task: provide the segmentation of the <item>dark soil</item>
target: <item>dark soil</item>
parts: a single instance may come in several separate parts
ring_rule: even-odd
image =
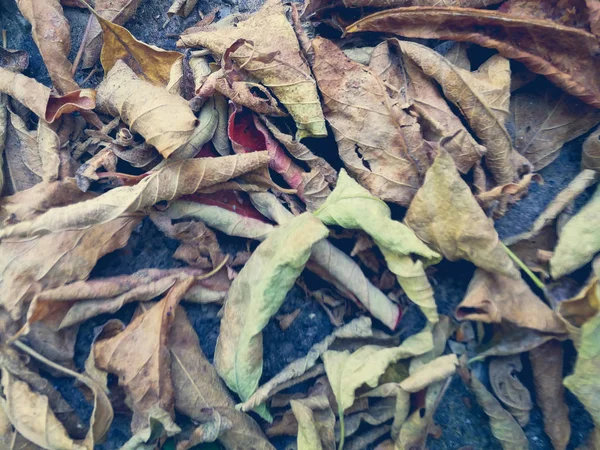
[[[331,332],[332,327],[325,313],[317,303],[306,297],[301,289],[293,288],[280,312],[289,313],[300,307],[301,312],[290,328],[283,332],[274,320],[264,330],[264,364],[263,381],[268,380],[290,362],[304,355],[310,347]],[[481,450],[494,450],[502,448],[491,434],[487,418],[457,377],[448,390],[435,416],[435,420],[443,430],[442,438],[429,440],[429,448],[433,450],[457,449],[463,446]],[[541,185],[533,185],[528,196],[510,210],[505,217],[495,223],[501,239],[527,230],[539,214],[551,200],[579,171],[582,137],[564,147],[559,159],[541,172],[545,182]],[[178,243],[165,237],[148,219],[133,233],[126,247],[102,258],[91,277],[98,277],[132,273],[143,268],[168,268],[182,265],[171,257]],[[127,28],[139,39],[166,49],[175,49],[175,36],[200,18],[196,9],[187,19],[175,17],[163,28],[170,0],[143,0],[135,18],[127,23]],[[31,58],[27,74],[45,84],[50,84],[45,66],[31,37],[28,24],[19,14],[13,0],[0,0],[0,29],[7,29],[8,48],[28,51]],[[474,269],[469,263],[455,263],[441,262],[432,274],[440,313],[451,316],[455,307],[462,299]],[[186,305],[187,312],[198,334],[202,347],[209,359],[213,357],[219,328],[218,307],[213,305]],[[95,329],[114,316],[127,322],[133,314],[134,305],[130,305],[112,317],[107,315],[94,318],[81,326],[76,347],[76,365],[81,369],[89,351]],[[574,449],[583,443],[593,426],[590,417],[573,395],[567,394],[573,431],[569,449]],[[256,8],[260,0],[206,0],[199,2],[198,9],[205,14],[217,8],[221,17],[235,10],[248,11]],[[105,443],[97,446],[98,450],[117,450],[130,436],[129,417],[121,414],[116,416]],[[92,408],[70,379],[54,379],[55,385],[84,418],[89,418]],[[525,429],[532,449],[552,449],[550,442],[544,431],[540,411],[536,406],[532,411],[530,424]],[[73,48],[71,54],[72,61],[78,48],[88,17],[88,12],[71,8],[64,8],[71,25]],[[424,319],[416,308],[411,307],[401,322],[402,335],[410,335],[422,327]],[[533,394],[531,376],[526,362],[522,378]],[[95,87],[103,77],[101,72],[90,79],[84,87]],[[277,446],[284,449],[293,439],[278,439]],[[570,370],[575,356],[571,349],[570,363],[566,370]],[[236,240],[221,236],[224,245]],[[78,81],[82,81],[86,74],[79,71]]]

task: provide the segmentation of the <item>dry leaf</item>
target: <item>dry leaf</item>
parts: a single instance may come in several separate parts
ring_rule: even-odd
[[[8,117],[4,155],[7,179],[4,192],[8,195],[29,190],[42,181],[43,168],[38,148],[38,143],[34,132],[29,131],[24,121],[16,114],[9,110]]]
[[[174,0],[167,13],[168,17],[170,18],[175,15],[182,17],[187,17],[193,10],[196,5],[198,0]]]
[[[554,254],[550,261],[551,274],[553,278],[557,279],[576,270],[589,262],[600,249],[600,230],[596,225],[600,216],[600,189],[597,189],[594,195],[589,201],[574,217],[569,220],[560,233],[558,243],[555,249]]]
[[[563,350],[561,345],[556,339],[543,344],[529,352],[529,358],[531,363],[537,403],[542,411],[544,423],[544,430],[551,440],[555,450],[565,450],[569,441],[571,433],[571,425],[569,421],[569,410],[566,403],[564,388],[562,383],[563,371]]]
[[[220,375],[231,389],[240,395],[243,400],[247,400],[257,388],[262,371],[262,330],[269,320],[277,311],[309,258],[311,249],[314,244],[327,236],[328,230],[313,216],[306,213],[270,233],[266,240],[255,250],[250,259],[235,279],[228,293],[215,354],[215,365]]]
[[[413,6],[418,7],[435,6],[439,5],[439,0],[344,0],[344,5],[349,8],[358,7],[374,7],[385,8],[406,7]],[[501,2],[501,0],[444,0],[443,4],[446,6],[450,6],[468,8],[484,8]]]
[[[599,334],[600,330],[600,314],[598,314],[583,325],[582,329],[581,344],[578,350],[578,355],[573,374],[567,376],[564,380],[564,386],[576,395],[591,415],[597,430],[600,429],[600,402],[598,384],[599,379],[598,377],[600,362],[600,350],[597,344],[600,338]]]
[[[600,0],[585,0],[586,5],[588,10],[590,26],[592,33],[599,37],[600,37]]]
[[[128,213],[146,208],[164,200],[172,200],[180,196],[193,193],[201,189],[223,182],[259,168],[264,168],[268,163],[268,152],[253,152],[255,153],[215,158],[207,158],[187,160],[167,164],[161,169],[144,178],[136,185],[115,188],[93,199],[75,204],[51,209],[32,220],[5,227],[0,230],[0,240],[10,236],[27,236],[42,235],[63,230],[85,228],[95,224],[102,224]]]
[[[297,378],[302,377],[306,372],[315,367],[317,361],[324,352],[339,338],[364,338],[372,336],[371,321],[368,317],[362,316],[337,329],[331,334],[321,341],[313,345],[307,353],[306,357],[294,361],[289,364],[278,374],[266,383],[257,389],[241,406],[241,411],[250,411],[266,401],[277,392],[281,391],[283,386]]]
[[[535,170],[540,170],[555,160],[564,144],[587,132],[600,121],[600,110],[588,105],[546,82],[541,80],[518,91],[511,99],[511,113],[514,121],[515,131],[515,148],[534,165]]]
[[[165,158],[189,141],[197,125],[197,120],[187,102],[181,97],[171,94],[163,88],[151,84],[139,78],[122,60],[117,60],[98,88],[98,109],[113,116],[119,116],[129,126],[131,130],[142,135],[148,144],[153,145]]]
[[[402,41],[396,41],[405,59],[413,63],[428,76],[436,80],[440,85],[446,98],[457,106],[469,123],[474,132],[480,139],[487,149],[485,160],[497,184],[501,185],[513,182],[516,175],[511,158],[513,153],[512,142],[505,125],[509,115],[510,81],[510,68],[508,59],[495,55],[473,72],[455,66],[434,50],[419,44]]]
[[[140,0],[96,0],[93,5],[97,15],[108,21],[118,25],[122,25],[135,15],[135,13],[140,3]],[[98,60],[101,53],[103,42],[103,29],[97,18],[94,17],[91,24],[85,40],[82,44],[84,48],[82,60],[82,68],[87,69],[92,68]],[[107,43],[111,47],[111,51],[114,51],[115,37],[119,36],[122,41],[119,45],[124,47],[133,39],[129,33],[108,25],[104,25],[104,33],[108,34],[111,33]],[[155,48],[147,47],[150,52],[157,52]],[[110,70],[102,63],[106,73]],[[124,57],[120,56],[114,60]]]
[[[439,262],[439,255],[420,241],[410,229],[401,223],[391,219],[391,211],[385,203],[371,194],[352,180],[343,169],[340,173],[336,188],[315,214],[320,220],[329,225],[337,225],[345,228],[363,230],[371,236],[382,252],[391,271],[395,273],[400,284],[410,299],[419,306],[430,321],[436,322],[438,318],[436,305],[433,296],[433,291],[425,274],[424,267]],[[387,323],[391,319],[390,315],[394,313],[386,304],[369,306],[374,316]],[[414,256],[418,257],[417,261],[412,260]],[[378,310],[378,306],[386,309]]]
[[[457,307],[455,315],[458,320],[474,320],[486,323],[500,323],[505,321],[518,326],[549,333],[564,333],[565,329],[563,323],[549,307],[538,297],[532,291],[523,279],[512,279],[498,274],[494,274],[478,269],[473,276],[463,300]]]
[[[6,139],[8,122],[9,113],[7,107],[8,101],[8,97],[4,94],[0,93],[0,195],[2,194],[4,185],[4,159],[3,155],[5,148]]]
[[[29,55],[26,51],[20,50],[9,50],[1,47],[0,52],[0,67],[8,69],[12,71],[21,73],[27,69],[29,65]]]
[[[17,5],[22,14],[31,24],[32,28],[31,33],[43,59],[56,90],[61,94],[66,94],[78,90],[79,88],[71,73],[72,66],[68,59],[71,46],[70,28],[59,0],[38,1],[34,0],[18,0]]]
[[[458,365],[458,360],[455,354],[446,355],[438,357],[412,371],[409,377],[399,383],[399,387],[406,392],[415,393],[420,391],[430,385],[446,379],[454,374]]]
[[[490,420],[490,426],[492,434],[497,438],[504,450],[525,450],[529,449],[528,439],[522,429],[509,412],[503,409],[499,401],[488,391],[484,385],[465,368],[460,368],[459,373],[465,384],[473,393],[481,407]]]
[[[533,406],[531,396],[528,390],[517,377],[515,372],[521,372],[523,368],[520,355],[511,355],[513,356],[497,357],[492,359],[489,364],[489,370],[490,384],[493,391],[506,408],[515,418],[521,427],[525,427],[529,422],[530,412]]]
[[[291,400],[290,404],[293,412],[298,422],[298,433],[297,442],[298,450],[335,450],[335,436],[334,431],[335,417],[328,400],[326,396],[320,395],[297,400]]]
[[[218,23],[211,29],[181,36],[177,44],[181,47],[204,47],[210,49],[214,54],[222,56],[240,37],[248,41],[230,55],[234,61],[242,66],[254,76],[266,87],[271,89],[275,95],[287,109],[295,120],[298,130],[297,139],[309,136],[319,137],[327,135],[322,111],[315,83],[310,73],[310,69],[300,54],[300,49],[294,30],[286,18],[283,3],[272,0],[267,2],[258,12],[246,19],[229,26],[218,27]],[[254,52],[273,55],[271,62],[254,56]]]
[[[600,127],[593,132],[588,137],[585,141],[583,145],[582,162],[582,168],[595,170],[596,172],[600,171]]]
[[[598,277],[600,274],[600,258],[594,261],[593,267],[595,274],[591,276],[586,285],[580,289],[578,293],[572,297],[562,300],[555,305],[555,309],[558,315],[572,325],[576,327],[581,327],[581,325],[596,315],[600,310],[600,285],[598,282]]]
[[[340,156],[346,167],[355,178],[374,195],[386,200],[408,205],[420,184],[418,169],[412,157],[408,153],[408,147],[401,127],[390,109],[390,100],[381,80],[365,67],[348,59],[332,42],[322,38],[316,38],[313,42],[315,57],[313,71],[323,98],[324,109],[327,120],[333,129]]]
[[[445,39],[474,42],[485,47],[495,48],[504,56],[521,62],[534,72],[548,77],[552,82],[572,95],[595,107],[600,107],[600,80],[596,75],[600,69],[600,61],[595,56],[600,49],[600,44],[594,35],[582,30],[557,24],[553,21],[514,16],[500,12],[465,8],[423,7],[415,7],[383,11],[366,17],[347,28],[345,32],[371,31],[394,32],[406,37]]]
[[[175,284],[161,301],[139,315],[120,333],[114,336],[96,341],[94,345],[94,357],[98,368],[118,375],[120,385],[125,388],[129,405],[133,411],[132,430],[135,434],[148,426],[152,409],[159,408],[172,415],[175,401],[171,373],[171,356],[167,346],[170,329],[175,317],[177,304],[194,281],[191,277]]]
[[[488,219],[473,196],[468,186],[461,178],[451,157],[445,151],[441,151],[427,174],[423,185],[416,195],[405,217],[405,222],[421,240],[430,245],[451,261],[465,259],[484,269],[518,279],[519,274],[510,258],[502,247],[492,221]]]
[[[327,375],[337,401],[340,417],[354,402],[356,389],[365,384],[371,387],[375,387],[380,377],[391,363],[427,352],[433,347],[432,336],[430,329],[426,329],[406,339],[400,346],[389,348],[373,345],[364,345],[352,354],[347,350],[342,352],[329,350],[322,355]]]

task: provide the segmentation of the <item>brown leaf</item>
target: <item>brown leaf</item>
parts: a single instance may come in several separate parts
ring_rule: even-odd
[[[600,311],[600,285],[597,280],[600,274],[600,259],[596,259],[593,264],[594,273],[583,287],[573,296],[563,300],[557,299],[557,303],[555,307],[557,314],[571,325],[576,327],[580,327],[586,322],[595,316]]]
[[[75,229],[108,222],[128,213],[146,208],[164,200],[172,200],[180,196],[193,193],[203,188],[212,186],[265,166],[269,163],[267,152],[253,152],[255,153],[215,158],[197,158],[168,164],[156,172],[152,172],[135,185],[115,188],[104,194],[87,201],[59,208],[53,208],[30,221],[0,228],[0,240],[10,236],[27,236],[40,235],[70,229]]]
[[[297,437],[298,450],[335,450],[335,435],[334,431],[335,417],[328,400],[326,396],[322,395],[308,397],[305,399],[291,400],[290,404],[293,412],[298,422],[298,439]]]
[[[4,155],[6,170],[5,172],[7,177],[4,189],[4,192],[9,195],[30,189],[42,181],[42,163],[38,149],[36,137],[34,132],[29,131],[24,121],[16,114],[9,110],[8,117]]]
[[[0,93],[0,196],[2,195],[4,184],[4,159],[3,155],[5,148],[6,139],[7,135],[7,131],[9,112],[7,107],[8,105],[8,96],[4,94]],[[1,221],[1,215],[0,218]]]
[[[404,59],[413,63],[428,76],[436,80],[440,85],[446,98],[457,106],[487,149],[485,160],[497,184],[513,183],[515,176],[515,171],[511,159],[513,151],[512,142],[505,125],[509,115],[510,81],[510,68],[508,60],[498,55],[491,58],[473,72],[455,66],[434,50],[419,44],[396,40],[397,44],[402,52]]]
[[[530,411],[533,406],[530,393],[517,377],[515,372],[521,372],[523,368],[520,355],[512,355],[514,356],[499,357],[493,358],[489,364],[489,370],[490,384],[493,391],[506,408],[515,418],[521,427],[525,427],[529,422]]]
[[[148,426],[149,412],[154,408],[158,407],[172,415],[174,406],[174,392],[171,375],[171,356],[167,346],[169,332],[176,314],[176,306],[194,281],[191,277],[176,283],[162,300],[138,316],[120,333],[113,337],[97,341],[94,346],[94,356],[98,368],[119,375],[119,384],[124,387],[134,414],[131,426],[134,433]]]
[[[502,275],[489,273],[479,268],[473,276],[464,299],[457,307],[455,315],[458,320],[474,320],[489,323],[500,323],[504,321],[509,322],[518,326],[549,333],[564,333],[565,329],[563,324],[553,311],[534,294],[524,280],[508,278]]]
[[[94,3],[94,9],[99,16],[108,21],[118,25],[122,25],[135,15],[135,13],[140,3],[140,0],[96,0]],[[85,40],[81,45],[85,45],[82,60],[82,68],[87,69],[91,68],[95,65],[99,58],[101,53],[103,43],[102,26],[94,16]],[[113,33],[109,41],[109,46],[114,45],[115,36]],[[121,39],[130,37],[123,33],[118,33]],[[112,28],[105,24],[106,29],[105,33],[110,33]],[[108,71],[103,63],[106,73]],[[124,40],[121,45],[126,45]],[[120,55],[117,59],[123,58]],[[110,48],[114,51],[116,49]]]
[[[349,8],[358,7],[372,7],[385,8],[406,7],[413,6],[418,7],[435,6],[439,5],[439,0],[344,0],[344,5]],[[443,4],[448,7],[477,8],[484,8],[501,2],[503,0],[444,0]]]
[[[582,168],[595,170],[596,172],[600,171],[600,126],[586,139],[583,145],[582,162]]]
[[[139,78],[121,59],[114,63],[112,68],[98,88],[98,109],[115,117],[120,115],[122,119],[134,131],[142,135],[148,144],[155,146],[165,158],[189,141],[196,127],[197,120],[187,102],[181,97],[169,93],[164,89]]]
[[[56,90],[61,94],[66,94],[80,89],[71,73],[72,66],[68,58],[71,46],[70,31],[68,22],[64,15],[63,10],[59,0],[38,1],[34,0],[18,0],[17,5],[22,14],[31,24],[32,28],[31,33],[43,59]]]
[[[462,259],[469,260],[479,267],[517,279],[519,275],[511,260],[502,247],[492,222],[478,205],[468,186],[461,178],[450,155],[442,150],[427,173],[424,183],[417,193],[405,217],[405,222],[421,240],[430,245],[451,261]]]
[[[514,16],[500,12],[464,8],[424,7],[413,7],[380,12],[364,18],[347,28],[346,32],[368,31],[393,32],[409,37],[444,39],[473,42],[486,47],[495,48],[504,56],[521,62],[534,72],[548,77],[552,82],[572,95],[593,106],[600,107],[600,80],[597,74],[600,69],[600,61],[596,56],[600,50],[600,44],[594,35],[585,31],[561,25],[551,21]]]
[[[599,37],[600,37],[600,0],[585,0],[586,5],[588,10],[590,26],[592,33]]]
[[[198,1],[199,0],[173,0],[173,2],[169,9],[167,14],[170,19],[174,15],[182,17],[187,17],[192,12]]]
[[[529,352],[529,358],[531,363],[537,403],[542,411],[545,431],[550,438],[555,450],[565,450],[571,434],[571,425],[569,421],[569,411],[565,399],[565,390],[562,383],[563,371],[563,350],[561,345],[556,339],[543,344]]]
[[[282,2],[270,0],[259,11],[245,20],[219,27],[218,23],[204,31],[182,35],[177,45],[181,47],[206,47],[220,57],[240,38],[247,39],[246,43],[232,53],[231,57],[260,81],[263,85],[272,90],[274,94],[288,110],[295,121],[298,129],[297,139],[309,136],[321,137],[327,134],[321,106],[314,81],[310,73],[310,68],[301,55],[296,35],[285,14]],[[256,57],[255,53],[272,55],[271,61]]]
[[[408,147],[400,125],[390,109],[390,100],[381,80],[365,67],[348,59],[332,42],[322,38],[316,38],[313,42],[315,57],[313,71],[324,99],[324,109],[326,117],[334,132],[340,155],[346,167],[357,180],[374,194],[382,199],[408,205],[420,183],[418,169],[408,153]]]
[[[0,48],[0,67],[10,70],[14,72],[22,72],[28,68],[29,64],[29,55],[26,51],[18,50],[8,50],[4,48]]]
[[[585,4],[585,0],[570,0],[566,2],[558,0],[542,0],[535,3],[532,3],[527,0],[508,0],[502,4],[499,10],[512,15],[522,17],[527,17],[539,19],[548,19],[567,26],[588,29],[588,22],[587,9]]]
[[[535,170],[540,170],[555,160],[564,144],[587,132],[600,121],[600,110],[588,105],[555,87],[546,81],[539,81],[520,90],[511,98],[511,113],[513,117],[515,128],[515,148],[534,165]]]

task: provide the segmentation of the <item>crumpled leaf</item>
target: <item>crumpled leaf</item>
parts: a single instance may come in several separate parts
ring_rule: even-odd
[[[297,442],[298,450],[335,450],[335,436],[334,431],[335,417],[328,400],[326,396],[322,395],[308,397],[307,399],[291,400],[290,404],[298,423],[298,433]]]
[[[310,136],[321,137],[327,134],[321,106],[314,81],[310,73],[310,69],[302,57],[296,35],[285,14],[283,3],[272,0],[267,2],[258,12],[244,20],[228,26],[219,27],[218,23],[211,29],[182,35],[177,45],[181,47],[205,47],[221,57],[229,47],[241,38],[251,41],[253,45],[246,43],[230,55],[238,63],[239,63],[265,86],[270,89],[286,108],[294,119],[298,128],[297,139]],[[254,57],[253,52],[264,54],[273,54],[272,61],[268,62],[261,58]]]
[[[510,68],[508,59],[495,55],[473,72],[455,66],[434,50],[419,44],[396,40],[397,44],[401,50],[404,59],[413,63],[428,76],[436,80],[440,85],[446,98],[459,108],[482,143],[487,149],[485,157],[486,164],[498,185],[514,182],[516,174],[511,158],[513,153],[512,141],[505,127],[509,114],[510,82]]]
[[[563,371],[563,350],[561,345],[556,339],[543,344],[529,352],[529,359],[531,363],[537,403],[542,411],[545,431],[550,438],[555,450],[565,450],[569,441],[571,433],[571,425],[569,419],[569,410],[565,398],[564,388],[562,383]]]
[[[148,420],[148,426],[137,431],[119,450],[154,450],[164,435],[174,436],[182,431],[172,419],[170,414],[159,407],[154,406],[147,412]]]
[[[586,139],[583,145],[582,162],[582,168],[595,170],[596,172],[600,171],[600,126]]]
[[[344,0],[344,5],[349,8],[358,7],[373,7],[386,8],[403,7],[416,6],[414,7],[436,6],[439,4],[439,0]],[[444,0],[443,4],[446,6],[450,6],[466,8],[485,8],[494,4],[500,3],[503,0]]]
[[[171,370],[175,399],[175,410],[201,423],[200,428],[191,439],[197,443],[209,441],[207,435],[211,430],[214,437],[211,441],[218,438],[227,450],[233,450],[246,448],[254,446],[265,450],[272,448],[258,426],[250,416],[233,410],[233,402],[214,368],[207,360],[200,346],[198,338],[182,307],[178,307],[173,325],[170,331],[168,344],[171,355]],[[215,429],[214,424],[219,417],[223,420]],[[208,415],[206,409],[212,410]]]
[[[98,88],[97,99],[99,110],[113,116],[118,116],[134,131],[143,136],[148,144],[153,145],[166,158],[176,150],[187,143],[193,134],[197,124],[197,120],[188,104],[182,97],[171,94],[162,88],[140,79],[122,60],[117,60]]]
[[[419,172],[415,162],[416,156],[410,155],[402,128],[396,117],[390,109],[391,101],[381,80],[373,73],[363,66],[348,59],[334,43],[322,38],[316,38],[312,41],[315,54],[313,69],[323,100],[325,115],[334,132],[340,156],[346,167],[362,186],[383,200],[408,205],[420,184]]]
[[[503,248],[491,221],[479,206],[468,186],[461,178],[450,155],[442,149],[434,163],[427,173],[423,185],[418,191],[405,216],[405,222],[421,240],[431,246],[451,261],[465,259],[486,270],[517,279],[519,275],[512,261]]]
[[[587,132],[600,121],[600,110],[588,105],[555,87],[546,81],[540,81],[526,86],[511,97],[511,114],[514,120],[515,132],[515,148],[534,165],[535,170],[539,170],[545,167],[557,158],[564,144]]]
[[[460,368],[459,373],[465,384],[473,393],[483,410],[490,420],[490,426],[493,436],[497,438],[504,450],[525,450],[529,449],[528,439],[522,429],[509,412],[502,408],[500,403],[486,388],[482,383],[465,368]]]
[[[593,264],[594,273],[583,287],[574,296],[560,301],[554,308],[559,316],[570,324],[576,327],[580,327],[584,323],[596,315],[600,310],[600,285],[597,280],[600,274],[600,259],[596,258]]]
[[[525,427],[529,422],[530,412],[533,406],[531,396],[528,390],[517,377],[515,372],[521,372],[523,368],[520,355],[493,358],[489,364],[489,370],[490,384],[494,393],[507,409],[515,418],[521,427]]]
[[[167,12],[169,18],[175,15],[182,17],[187,17],[193,10],[196,5],[198,0],[173,0],[172,4]]]
[[[573,373],[564,379],[564,386],[576,395],[591,415],[597,430],[600,428],[600,402],[598,385],[599,379],[597,375],[599,370],[600,362],[600,349],[598,345],[600,329],[600,314],[598,314],[583,325],[582,329],[581,344],[578,350],[578,356]]]
[[[424,266],[439,262],[439,255],[420,241],[411,230],[401,223],[391,219],[391,212],[388,206],[381,200],[369,194],[367,190],[361,187],[342,170],[339,175],[336,188],[321,207],[314,214],[327,225],[337,225],[349,229],[358,229],[367,232],[374,240],[384,255],[391,271],[396,274],[399,282],[410,299],[422,308],[423,312],[430,321],[436,322],[438,318],[436,305],[433,296],[433,291],[425,274]],[[413,262],[413,255],[421,258]]]
[[[8,69],[12,71],[21,73],[27,69],[29,65],[29,55],[26,51],[20,50],[10,50],[3,48],[0,51],[0,67]]]
[[[502,324],[496,328],[490,343],[486,346],[484,350],[476,356],[472,358],[469,362],[482,361],[491,356],[507,356],[529,351],[553,339],[566,339],[567,333],[559,335],[544,333],[536,330],[525,328],[521,328],[508,324]]]
[[[193,282],[193,278],[188,278],[176,283],[162,300],[138,316],[121,332],[106,339],[99,339],[94,345],[94,357],[98,368],[118,375],[120,385],[124,387],[133,413],[131,428],[135,434],[150,425],[151,411],[159,408],[172,416],[175,401],[171,375],[171,356],[167,345],[170,328],[176,314],[176,306]]]
[[[377,385],[379,378],[385,371],[389,364],[404,359],[427,352],[433,348],[432,334],[428,328],[419,333],[409,337],[398,347],[387,348],[374,345],[366,345],[361,347],[353,353],[346,350],[342,352],[329,350],[322,355],[327,375],[338,403],[340,417],[354,402],[356,389],[364,384],[373,387]]]
[[[593,106],[600,107],[600,80],[596,75],[600,67],[600,62],[594,55],[600,50],[600,44],[593,34],[576,28],[563,26],[552,21],[516,16],[495,11],[448,7],[413,7],[383,11],[368,16],[345,29],[348,33],[364,31],[394,32],[406,37],[445,39],[474,42],[485,47],[495,48],[504,56],[521,62],[534,72],[546,76],[552,82],[572,95]]]
[[[42,181],[43,169],[35,133],[28,130],[27,126],[21,117],[9,110],[8,117],[4,155],[7,179],[4,193],[8,195],[29,190]]]
[[[574,217],[569,220],[563,228],[559,236],[559,240],[550,262],[551,276],[556,279],[572,272],[589,262],[600,249],[600,229],[595,225],[600,215],[600,189],[597,189],[594,195],[589,201]]]
[[[313,345],[308,351],[306,356],[290,363],[280,372],[270,380],[258,388],[245,402],[240,405],[241,411],[249,411],[256,408],[282,389],[288,382],[300,377],[306,373],[316,365],[317,361],[326,350],[337,340],[341,338],[363,338],[372,336],[371,321],[368,317],[362,316],[335,330],[329,335],[321,341]]]
[[[388,421],[394,416],[395,406],[395,400],[392,398],[384,398],[383,400],[372,402],[373,401],[368,402],[368,409],[367,409],[353,413],[347,412],[344,418],[345,438],[356,434],[364,423],[373,426],[378,426]],[[341,432],[339,425],[336,429],[336,438],[339,439]]]
[[[504,321],[523,327],[550,333],[562,333],[566,331],[562,322],[550,308],[538,297],[532,291],[523,279],[513,279],[497,274],[490,273],[478,268],[473,277],[463,300],[457,307],[455,315],[458,320],[470,320],[481,321],[485,323],[500,323]]]
[[[0,93],[0,196],[3,191],[4,183],[4,158],[3,154],[5,149],[6,138],[8,122],[9,113],[7,107],[8,101],[8,97],[4,94]]]
[[[242,400],[247,400],[256,389],[262,372],[262,330],[281,305],[287,293],[301,272],[309,257],[312,246],[318,241],[326,237],[329,231],[311,214],[305,213],[270,233],[266,240],[257,248],[233,282],[228,293],[215,354],[215,365],[219,374],[230,388],[241,396]]]
[[[599,37],[600,37],[600,0],[585,0],[588,11],[590,26],[592,33]]]
[[[99,16],[107,21],[117,25],[122,25],[135,15],[135,13],[140,3],[140,0],[96,0],[94,3],[94,9]],[[83,69],[88,69],[93,67],[100,57],[103,43],[103,28],[97,18],[94,16],[85,40],[82,44],[84,48],[82,59],[82,65]],[[113,52],[117,35],[122,41],[119,47],[125,47],[130,42],[132,38],[129,32],[104,24],[104,34],[110,34],[107,44]],[[148,46],[147,50],[151,53],[157,53],[156,49]],[[123,58],[122,52],[117,53],[119,56],[114,60]],[[135,55],[143,61],[145,55]],[[103,65],[106,73],[111,69]]]
[[[215,158],[202,158],[170,163],[159,170],[151,173],[134,186],[125,186],[112,189],[104,194],[87,201],[51,209],[30,221],[26,221],[0,229],[0,240],[10,236],[27,236],[42,235],[69,229],[81,229],[96,224],[102,224],[119,217],[127,213],[140,210],[165,200],[171,200],[226,181],[257,169],[266,167],[268,163],[268,152],[253,152],[255,153]]]
[[[95,106],[95,91],[91,89],[77,89],[63,96],[58,96],[52,95],[50,89],[33,79],[0,67],[0,91],[9,95],[32,111],[39,117],[49,123],[51,123],[64,114],[76,111],[81,111],[92,110]]]
[[[454,375],[458,364],[458,360],[455,354],[440,356],[412,371],[409,377],[399,383],[399,387],[404,391],[412,393],[418,392],[430,385],[436,383]]]
[[[31,24],[32,28],[31,33],[43,59],[56,90],[61,94],[66,94],[78,90],[79,88],[71,73],[72,66],[68,58],[71,49],[70,28],[59,0],[38,1],[34,0],[18,0],[17,5],[22,14]]]

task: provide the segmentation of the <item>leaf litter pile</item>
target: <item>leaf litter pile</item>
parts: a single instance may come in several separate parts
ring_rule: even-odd
[[[52,89],[22,74],[29,60],[26,52],[0,48],[0,147],[2,158],[0,216],[1,449],[90,449],[103,441],[116,413],[131,415],[131,437],[122,449],[273,449],[272,436],[297,436],[297,449],[422,449],[445,432],[433,418],[453,376],[462,380],[488,418],[492,433],[504,450],[530,448],[524,430],[535,402],[542,411],[545,431],[555,449],[566,449],[571,436],[565,387],[586,407],[597,427],[581,450],[600,447],[600,189],[576,212],[573,201],[590,194],[600,175],[600,123],[600,0],[311,0],[300,6],[269,0],[256,12],[216,18],[214,12],[178,36],[177,51],[166,51],[138,40],[121,26],[135,15],[140,0],[96,0],[93,7],[80,0],[63,1],[63,5],[89,10],[90,18],[76,62],[69,62],[70,30],[60,0],[17,0],[51,78]],[[285,330],[300,313],[278,314],[287,294],[296,284],[324,308],[335,330],[270,380],[263,380],[263,329],[272,318]],[[554,198],[528,231],[501,242],[493,224],[542,179],[536,172],[554,162],[564,144],[591,131],[583,145],[580,173]],[[145,217],[180,245],[174,255],[184,266],[102,278],[88,278],[101,257],[123,247]],[[434,293],[435,265],[443,259],[469,261],[477,268],[453,318],[439,314]],[[184,306],[187,302],[222,304],[214,365],[205,357]],[[94,342],[83,368],[74,364],[75,342],[80,324],[101,314],[114,313],[132,302],[138,306],[129,324],[113,318],[94,330]],[[46,377],[72,377],[94,409],[85,424]],[[400,340],[404,314],[412,301],[427,320],[420,331]],[[83,90],[73,79],[77,70],[104,71],[102,83]],[[177,0],[167,14],[187,16],[196,6],[195,0]],[[220,247],[218,235],[245,239],[235,251]],[[532,372],[534,395],[516,376],[526,368]],[[563,367],[566,348],[578,352],[574,366]],[[469,416],[468,407],[450,414]]]

